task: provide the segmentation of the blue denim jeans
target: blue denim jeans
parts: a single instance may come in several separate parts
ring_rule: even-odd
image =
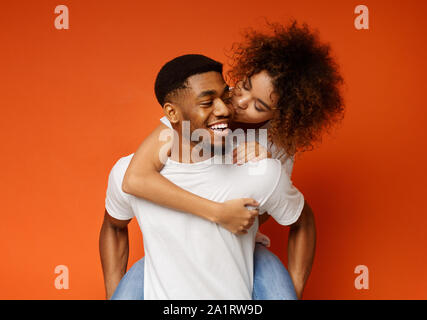
[[[292,281],[288,272],[278,257],[262,245],[257,243],[255,248],[254,257],[254,267],[253,300],[295,300],[297,299],[294,287]],[[111,300],[144,300],[144,258],[142,258],[131,267],[121,280],[112,297]]]

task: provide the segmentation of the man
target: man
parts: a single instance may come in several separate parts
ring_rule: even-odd
[[[134,216],[138,219],[143,235],[146,256],[144,290],[145,299],[252,299],[254,238],[258,227],[258,220],[246,234],[237,236],[214,223],[193,215],[172,210],[126,194],[120,189],[123,177],[131,159],[131,155],[119,160],[110,173],[106,202],[106,213],[100,237],[100,249],[108,298],[126,271],[128,250],[127,225]],[[237,198],[250,197],[258,200],[260,214],[267,212],[281,225],[290,225],[297,221],[304,206],[304,197],[291,183],[287,174],[283,173],[280,161],[267,159],[260,162],[264,167],[263,175],[254,175],[249,165],[237,166],[226,164],[218,164],[219,156],[208,155],[193,164],[192,159],[180,154],[173,153],[160,173],[177,185],[202,197],[219,202]],[[190,121],[190,134],[200,129],[208,131],[210,147],[223,147],[224,128],[227,128],[232,113],[220,98],[229,90],[222,77],[222,70],[216,62],[203,56],[191,55],[177,58],[165,65],[157,77],[170,78],[170,85],[165,85],[163,95],[169,97],[168,102],[163,104],[164,112],[179,136],[172,143],[181,147],[187,143],[191,152],[197,145],[182,133],[183,121]],[[172,78],[183,76],[172,72],[188,65],[188,60],[192,60],[192,68],[186,70],[185,86],[176,86]],[[116,225],[113,233],[107,225]]]

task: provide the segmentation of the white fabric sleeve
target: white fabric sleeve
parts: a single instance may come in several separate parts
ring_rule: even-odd
[[[272,158],[279,160],[282,164],[282,166],[290,178],[293,170],[293,166],[295,158],[294,156],[290,157],[282,150],[279,148],[277,148],[275,144],[270,142],[268,145],[268,151],[272,154]]]
[[[122,191],[122,183],[127,166],[123,166],[122,158],[114,166],[109,175],[108,184],[105,201],[105,207],[109,215],[116,219],[121,220],[129,220],[133,218],[134,214],[132,208],[130,204],[130,195]]]
[[[301,213],[304,206],[304,195],[295,187],[279,161],[277,160],[276,165],[270,166],[271,170],[269,169],[266,176],[274,177],[272,187],[270,190],[272,190],[260,206],[260,213],[267,211],[280,225],[290,225],[297,221]]]
[[[172,126],[170,122],[167,118],[166,116],[163,117],[159,120],[164,124],[170,128],[172,128]]]
[[[279,158],[282,164],[282,167],[285,171],[287,175],[291,178],[293,169],[294,161],[294,155],[293,157],[289,157]]]

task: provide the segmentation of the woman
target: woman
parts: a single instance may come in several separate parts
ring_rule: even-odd
[[[311,32],[307,26],[300,27],[294,22],[288,26],[272,25],[273,35],[268,35],[252,31],[246,34],[244,41],[235,48],[232,67],[229,73],[231,81],[236,85],[230,97],[224,97],[235,111],[233,128],[268,128],[269,155],[281,160],[285,171],[290,175],[292,170],[294,155],[311,148],[325,130],[342,116],[344,109],[339,87],[342,82],[337,66],[331,56],[329,46],[321,43],[316,35]],[[176,186],[159,173],[162,168],[162,164],[159,159],[159,141],[154,141],[149,136],[136,152],[126,173],[123,183],[123,191],[159,204],[193,214],[217,223],[237,235],[247,232],[257,218],[246,208],[247,200],[239,199],[218,203],[199,197]],[[254,255],[254,299],[291,299],[300,298],[311,267],[314,251],[314,238],[304,259],[308,261],[302,279],[295,281],[297,272],[293,268],[290,276],[277,257],[261,245],[257,244]],[[143,258],[128,271],[113,295],[113,299],[143,299]],[[258,152],[246,153],[243,145],[235,151],[235,160],[249,161],[260,158],[262,148],[256,141]],[[132,291],[132,296],[125,295]]]

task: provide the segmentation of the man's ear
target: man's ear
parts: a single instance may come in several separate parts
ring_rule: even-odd
[[[166,102],[163,107],[163,110],[165,115],[172,124],[176,124],[179,122],[181,114],[180,116],[180,112],[179,109],[175,104],[168,102]]]

